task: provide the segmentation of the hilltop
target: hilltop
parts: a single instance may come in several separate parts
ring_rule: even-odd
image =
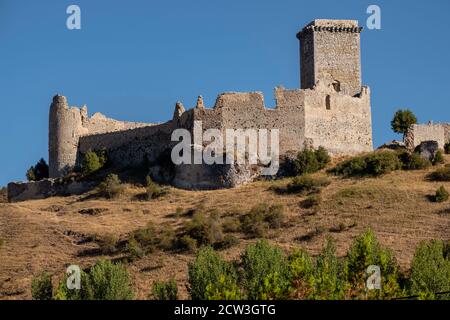
[[[331,183],[321,190],[319,203],[307,209],[304,203],[306,195],[276,193],[276,188],[286,186],[291,180],[257,181],[237,188],[209,191],[190,191],[167,187],[167,193],[158,198],[151,200],[140,200],[138,195],[145,192],[145,188],[136,184],[127,184],[124,193],[120,198],[111,200],[95,197],[90,193],[77,196],[59,197],[13,203],[0,203],[0,237],[3,241],[0,251],[0,299],[31,299],[30,284],[33,276],[47,269],[60,280],[68,264],[78,264],[85,269],[101,258],[123,261],[124,252],[99,250],[98,239],[114,236],[118,245],[130,232],[147,226],[150,221],[156,226],[167,226],[178,232],[192,219],[191,213],[201,209],[207,212],[217,212],[221,223],[227,220],[237,220],[255,206],[260,204],[283,205],[285,217],[281,227],[266,234],[270,242],[290,252],[294,247],[305,247],[311,255],[317,255],[328,235],[336,239],[337,253],[341,256],[345,254],[354,238],[371,227],[382,245],[391,249],[403,270],[408,270],[415,249],[420,241],[432,239],[450,240],[450,206],[448,202],[439,203],[431,202],[429,198],[441,185],[450,190],[450,182],[430,182],[425,177],[436,168],[406,171],[395,171],[377,178],[364,178],[354,179],[329,176]],[[125,263],[132,276],[136,297],[140,299],[148,298],[154,280],[165,280],[175,276],[181,298],[189,298],[185,287],[187,276],[187,265],[196,255],[192,252],[157,250],[140,259]],[[239,243],[220,252],[228,260],[238,257],[247,244],[255,242],[258,238],[249,238],[240,231],[230,232],[239,239]],[[320,172],[312,176],[323,177],[326,173]]]

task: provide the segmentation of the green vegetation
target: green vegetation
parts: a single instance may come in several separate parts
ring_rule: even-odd
[[[429,180],[434,181],[450,181],[450,167],[441,167],[443,168],[439,168],[435,171],[428,175]]]
[[[316,151],[310,148],[306,148],[298,153],[296,159],[294,163],[295,171],[296,175],[299,175],[316,172],[324,168],[329,163],[331,159],[328,153],[325,148],[319,147]]]
[[[102,151],[98,152],[88,151],[83,155],[81,165],[81,171],[83,175],[87,176],[103,168],[107,162],[107,156],[106,151]]]
[[[66,285],[67,275],[59,285],[56,291],[54,298],[56,300],[128,300],[133,299],[133,294],[131,286],[131,279],[127,270],[121,264],[114,264],[110,261],[100,260],[92,267],[90,269],[88,273],[82,271],[81,276],[81,289],[77,290],[69,290]]]
[[[100,195],[110,199],[116,198],[123,194],[124,190],[124,187],[121,182],[119,178],[116,174],[109,174],[104,181],[100,184],[98,188],[99,192]]]
[[[187,235],[196,241],[197,246],[199,247],[207,245],[211,245],[215,243],[223,240],[222,226],[221,225],[219,219],[220,218],[218,213],[214,211],[208,215],[202,211],[200,211],[195,213],[191,220],[186,223],[185,227],[186,235]]]
[[[243,270],[242,274],[243,282],[243,286],[248,299],[257,300],[282,299],[288,296],[290,286],[289,277],[288,261],[281,249],[269,245],[267,241],[263,240],[253,245],[249,245],[242,257],[242,264]]]
[[[446,292],[450,291],[450,261],[448,256],[445,256],[445,247],[442,241],[435,240],[430,242],[422,242],[416,250],[412,263],[410,283],[411,294],[418,295],[420,299],[450,299],[450,294],[437,296],[435,293],[442,292]]]
[[[341,175],[347,177],[375,176],[379,176],[402,168],[402,163],[399,158],[397,153],[392,151],[376,151],[378,152],[373,152],[366,155],[356,157],[342,162],[328,171],[330,174]]]
[[[147,176],[146,179],[146,194],[147,200],[155,199],[161,196],[166,193],[166,190],[152,180],[150,176]]]
[[[134,231],[128,236],[127,243],[125,250],[128,254],[130,260],[140,259],[146,255],[154,252],[157,250],[173,250],[176,246],[176,234],[174,230],[167,226],[156,226],[152,223],[149,223],[146,227]]]
[[[294,177],[288,185],[286,191],[289,193],[297,193],[301,194],[318,192],[321,188],[326,186],[330,184],[330,180],[324,177],[313,177],[308,174]]]
[[[37,163],[35,166],[31,166],[26,173],[27,180],[30,181],[39,181],[49,177],[49,168],[46,162],[42,157]]]
[[[445,163],[445,160],[443,155],[443,151],[442,150],[438,150],[435,155],[432,161],[433,166],[434,165],[443,164]]]
[[[450,142],[446,142],[444,146],[444,150],[445,154],[450,154]]]
[[[433,200],[436,202],[444,202],[448,200],[449,198],[449,194],[447,190],[446,190],[444,186],[440,186],[436,191],[435,195]]]
[[[430,161],[424,158],[417,153],[410,153],[406,151],[403,151],[398,154],[399,159],[402,163],[402,169],[405,170],[418,170],[425,169],[431,166],[432,164]]]
[[[156,281],[153,285],[152,292],[152,296],[157,300],[177,300],[178,298],[178,291],[176,282],[174,279],[170,279],[170,280],[166,282],[162,282]]]
[[[248,213],[240,217],[241,230],[247,235],[251,237],[267,237],[267,232],[271,229],[277,229],[281,227],[284,221],[285,217],[284,212],[284,208],[280,205],[275,205],[269,206],[266,204],[261,204],[252,208]]]
[[[50,273],[44,272],[37,276],[38,277],[33,277],[31,285],[31,292],[33,300],[51,300],[53,295],[53,291],[52,280]]]
[[[394,132],[400,134],[405,135],[408,130],[411,126],[412,125],[417,123],[417,119],[413,112],[408,109],[403,109],[405,110],[399,110],[395,113],[393,118],[391,122],[391,127]]]

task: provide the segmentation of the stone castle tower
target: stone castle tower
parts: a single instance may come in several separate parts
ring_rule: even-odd
[[[266,108],[263,95],[259,92],[228,92],[219,95],[213,108],[204,107],[202,98],[193,108],[186,110],[180,102],[176,104],[173,119],[161,124],[154,124],[118,121],[97,113],[90,117],[87,108],[69,107],[66,97],[56,95],[50,107],[49,124],[49,157],[50,177],[60,177],[80,163],[83,154],[88,151],[106,150],[111,163],[119,167],[139,165],[145,160],[156,165],[168,154],[175,143],[171,141],[171,133],[178,128],[193,130],[194,121],[202,121],[203,130],[214,128],[223,132],[227,129],[279,129],[279,154],[300,150],[307,146],[316,147],[323,146],[333,155],[353,154],[372,150],[372,133],[370,95],[369,88],[361,85],[360,45],[361,28],[354,20],[315,20],[303,28],[296,36],[300,40],[301,88],[288,90],[281,87],[275,89],[276,108]],[[228,176],[231,168],[218,168],[182,165],[174,168],[169,182],[184,188],[209,188],[238,185],[247,178],[234,181],[224,181],[219,177]]]
[[[360,37],[362,27],[358,27],[358,22],[353,20],[315,20],[304,27],[302,31],[297,34],[297,38],[300,40],[301,74],[301,88],[306,89],[313,88],[318,81],[322,81],[326,84],[332,84],[338,92],[353,96],[360,93],[361,89]]]

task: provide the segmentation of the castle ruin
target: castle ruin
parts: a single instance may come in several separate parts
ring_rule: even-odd
[[[279,129],[279,154],[301,150],[306,146],[316,148],[323,145],[332,155],[346,155],[372,151],[372,135],[370,89],[361,83],[360,36],[362,29],[355,20],[313,20],[296,35],[300,42],[301,89],[285,89],[279,86],[275,90],[275,108],[267,108],[262,93],[258,92],[239,93],[231,92],[220,94],[212,108],[205,107],[200,96],[194,108],[187,110],[178,102],[175,107],[173,118],[165,123],[152,124],[116,121],[97,113],[89,118],[87,108],[70,107],[65,97],[56,95],[50,107],[49,124],[49,156],[50,178],[62,177],[79,163],[83,154],[89,151],[106,150],[111,163],[118,167],[139,166],[144,159],[153,167],[151,171],[157,180],[166,174],[168,166],[172,169],[166,180],[178,187],[196,189],[232,187],[251,180],[258,175],[258,169],[233,165],[185,165],[173,166],[167,157],[175,143],[171,139],[172,132],[179,127],[193,131],[194,121],[202,121],[203,130],[214,128],[223,131],[227,129]]]

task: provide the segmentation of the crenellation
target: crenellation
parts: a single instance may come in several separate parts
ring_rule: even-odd
[[[51,177],[62,176],[79,162],[82,154],[88,151],[107,150],[109,159],[115,167],[139,166],[144,159],[158,166],[151,171],[158,173],[167,163],[156,163],[168,154],[176,142],[171,141],[171,133],[179,127],[194,132],[194,121],[202,121],[202,130],[217,129],[223,132],[227,129],[279,129],[279,154],[301,150],[306,146],[327,148],[331,154],[340,155],[372,151],[370,88],[361,85],[359,48],[360,43],[358,22],[353,20],[314,20],[299,33],[302,76],[300,89],[286,89],[280,86],[274,89],[275,108],[266,108],[262,92],[228,92],[219,94],[212,108],[207,108],[200,95],[193,109],[186,110],[180,101],[176,103],[172,119],[160,124],[118,121],[95,112],[90,118],[87,107],[69,109],[66,97],[58,95],[54,97],[50,110],[49,133],[49,160]],[[203,165],[183,165],[176,168],[170,181],[176,186],[192,188],[235,186],[250,180],[260,172],[258,168],[229,166],[209,168]]]

